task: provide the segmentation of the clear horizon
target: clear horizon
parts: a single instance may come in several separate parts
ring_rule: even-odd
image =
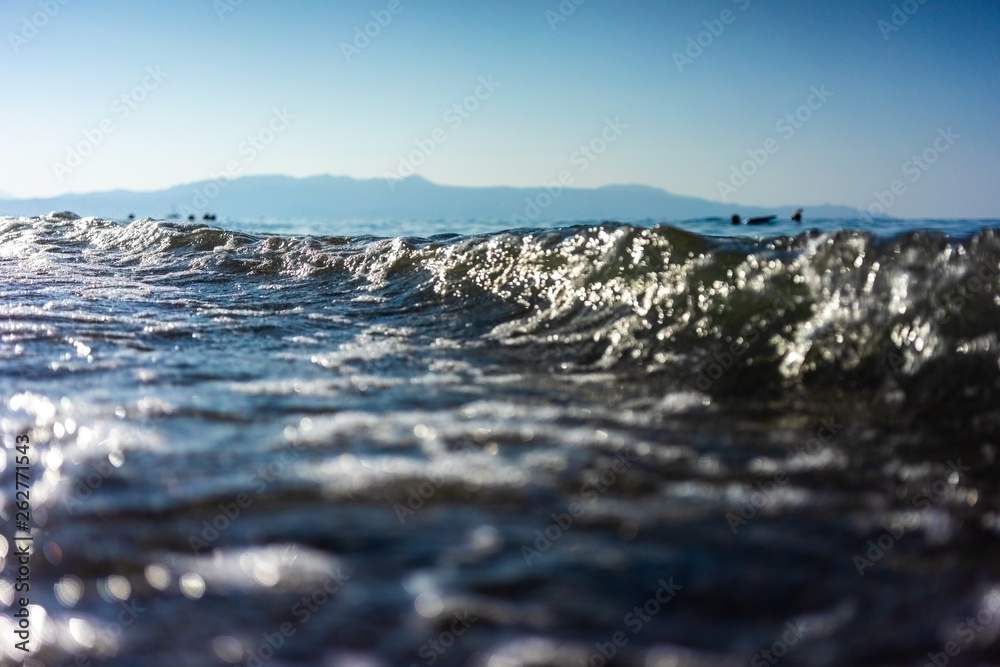
[[[899,218],[1000,218],[998,130],[1000,8],[983,0],[956,6],[918,0],[814,4],[778,8],[758,0],[698,1],[682,7],[572,0],[528,0],[513,7],[451,2],[424,5],[407,0],[269,5],[230,0],[181,0],[168,6],[142,2],[125,9],[107,1],[15,0],[1,8],[0,84],[18,96],[0,111],[0,121],[13,131],[5,139],[0,191],[19,199],[120,190],[154,191],[228,175],[344,176],[365,179],[418,175],[439,185],[543,187],[567,175],[569,188],[637,183],[680,195],[747,206],[779,206],[798,201],[850,206]]]

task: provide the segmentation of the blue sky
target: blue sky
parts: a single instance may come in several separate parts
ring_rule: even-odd
[[[656,3],[560,0],[365,0],[320,2],[263,0],[182,0],[120,3],[97,0],[6,0],[0,8],[0,88],[3,92],[0,191],[23,197],[117,189],[152,190],[211,178],[231,168],[234,174],[344,175],[372,179],[410,171],[441,184],[541,186],[570,168],[575,187],[638,182],[681,194],[751,205],[836,203],[868,208],[882,199],[888,214],[900,217],[1000,217],[1000,46],[1000,8],[993,1],[839,0],[799,3],[758,0],[704,0]],[[600,139],[609,121],[622,128],[611,143]],[[590,145],[592,157],[580,158],[580,147]],[[354,40],[367,27],[373,38]]]

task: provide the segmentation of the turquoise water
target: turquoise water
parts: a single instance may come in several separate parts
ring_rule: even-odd
[[[752,238],[766,238],[783,235],[795,235],[812,230],[831,232],[847,229],[873,233],[882,236],[899,234],[928,229],[961,236],[986,228],[1000,228],[1000,220],[938,219],[806,219],[802,224],[780,219],[765,225],[732,225],[728,219],[709,218],[690,220],[625,219],[617,222],[647,227],[665,224],[707,236],[734,236]],[[322,236],[329,235],[352,236],[367,235],[385,237],[427,237],[442,234],[470,235],[495,233],[511,229],[511,221],[502,219],[469,220],[435,219],[386,219],[382,220],[358,219],[332,220],[263,218],[256,220],[228,219],[218,224],[227,229],[261,233]],[[533,229],[555,229],[577,225],[598,225],[605,221],[600,219],[586,220],[556,220],[540,219],[532,224]]]

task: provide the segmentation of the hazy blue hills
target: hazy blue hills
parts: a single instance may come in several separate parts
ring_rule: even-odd
[[[84,216],[123,219],[128,216],[162,218],[172,213],[200,218],[206,213],[215,213],[221,221],[226,218],[248,220],[261,218],[329,220],[352,219],[446,219],[510,220],[513,226],[528,226],[535,220],[680,220],[715,217],[729,218],[734,212],[746,217],[771,214],[786,217],[801,205],[809,218],[857,218],[858,209],[843,206],[794,204],[769,208],[741,206],[676,195],[654,187],[635,185],[615,185],[592,189],[571,188],[560,191],[543,188],[465,187],[437,185],[415,175],[390,186],[385,179],[359,180],[347,177],[325,176],[298,178],[283,176],[248,176],[229,181],[205,181],[153,192],[116,191],[88,194],[72,194],[46,199],[0,200],[0,216],[33,216],[64,209]]]

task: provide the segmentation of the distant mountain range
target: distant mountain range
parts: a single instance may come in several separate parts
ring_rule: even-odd
[[[72,211],[83,216],[124,219],[131,215],[161,219],[173,214],[185,218],[192,214],[199,220],[209,211],[222,218],[249,220],[261,218],[322,220],[365,219],[466,219],[511,221],[512,226],[527,226],[538,220],[683,220],[715,217],[776,215],[787,218],[798,206],[802,206],[810,218],[856,218],[860,212],[855,207],[789,205],[770,208],[742,206],[677,195],[654,187],[635,185],[611,185],[593,189],[568,188],[560,191],[543,188],[463,187],[436,185],[417,175],[391,184],[384,179],[357,180],[352,178],[325,175],[303,178],[283,176],[247,176],[228,181],[203,181],[154,192],[115,191],[89,194],[72,194],[46,199],[0,200],[0,216],[33,216],[55,211]]]

